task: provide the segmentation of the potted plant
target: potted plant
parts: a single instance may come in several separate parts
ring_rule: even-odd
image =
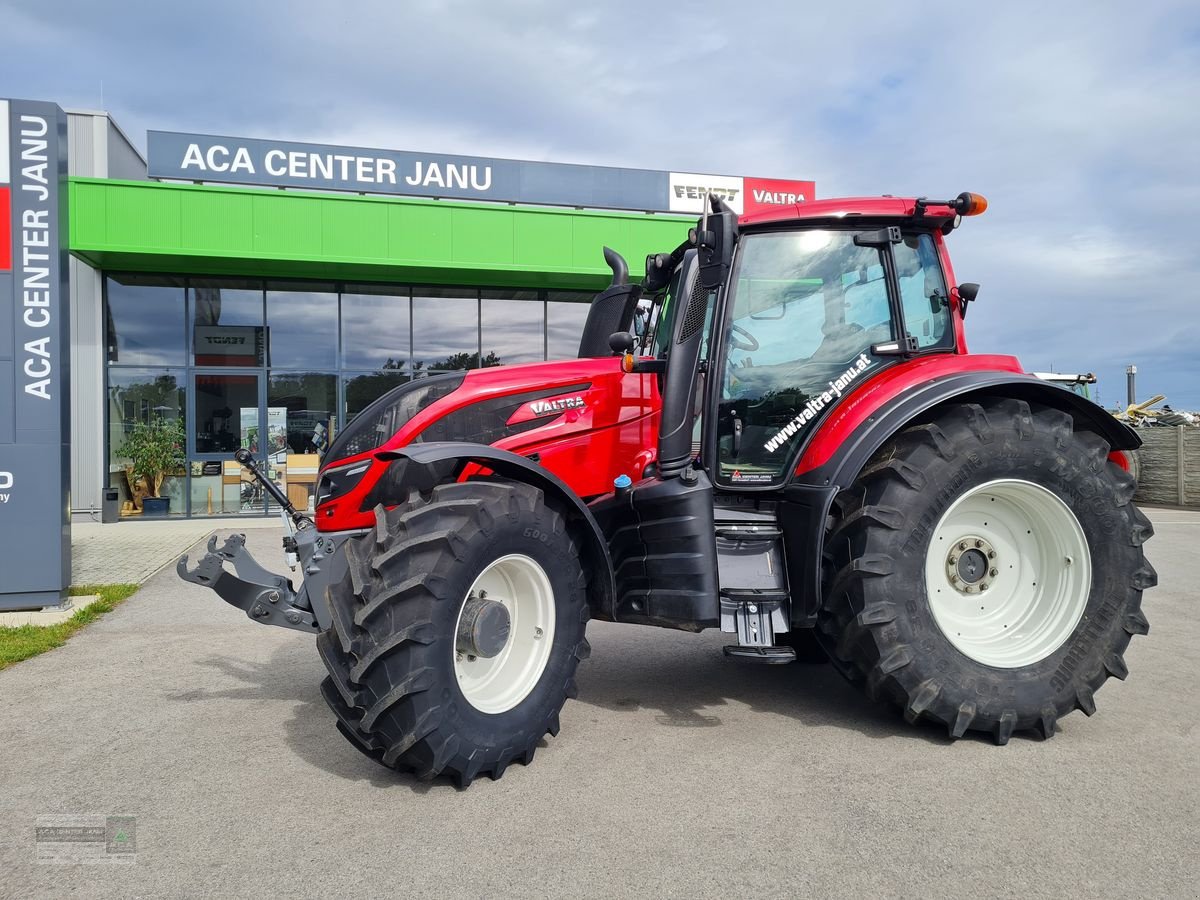
[[[150,422],[135,424],[116,454],[130,459],[129,470],[135,478],[143,479],[147,495],[142,500],[143,515],[150,517],[162,517],[169,513],[169,498],[160,496],[163,481],[167,475],[180,469],[184,463],[184,434],[182,422],[178,419],[167,419],[158,416]]]

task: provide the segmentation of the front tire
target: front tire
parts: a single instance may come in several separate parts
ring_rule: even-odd
[[[329,673],[321,688],[343,734],[361,751],[386,766],[430,779],[444,773],[464,787],[481,773],[498,779],[513,760],[528,764],[544,734],[558,735],[560,707],[576,693],[574,677],[578,662],[587,657],[585,579],[575,544],[560,513],[546,505],[542,491],[527,484],[489,480],[440,485],[427,500],[416,493],[392,511],[377,506],[375,529],[346,543],[347,574],[327,592],[334,626],[318,637],[318,648]],[[472,639],[472,625],[487,633]]]
[[[872,696],[900,707],[909,723],[928,718],[943,725],[952,739],[980,730],[1004,745],[1015,730],[1036,729],[1046,738],[1053,736],[1059,718],[1075,709],[1095,713],[1094,693],[1110,675],[1123,679],[1128,673],[1122,656],[1132,635],[1149,631],[1141,607],[1142,590],[1157,582],[1141,546],[1153,533],[1151,524],[1131,502],[1137,483],[1108,458],[1109,445],[1094,433],[1077,431],[1069,414],[1019,401],[991,399],[944,408],[933,421],[903,430],[878,452],[851,489],[840,495],[827,548],[832,565],[820,620],[823,640],[836,650],[840,669]]]

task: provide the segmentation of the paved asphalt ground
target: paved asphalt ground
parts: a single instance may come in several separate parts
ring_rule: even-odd
[[[127,603],[58,650],[0,673],[0,897],[437,896],[846,896],[1197,897],[1200,890],[1200,691],[1200,613],[1194,587],[1200,580],[1200,511],[1155,511],[1157,534],[1148,549],[1162,581],[1145,599],[1152,632],[1131,646],[1128,682],[1110,682],[1098,695],[1099,715],[1071,714],[1051,742],[1020,735],[1003,749],[981,739],[949,743],[938,729],[914,728],[862,698],[825,666],[746,667],[722,659],[722,637],[599,624],[590,627],[594,655],[579,671],[580,698],[564,710],[561,735],[540,749],[531,767],[512,766],[500,782],[483,779],[463,793],[444,783],[424,784],[376,767],[341,739],[317,691],[323,671],[310,637],[253,624],[208,592],[160,571]],[[34,819],[50,812],[136,815],[137,864],[129,867],[35,865]],[[251,548],[274,565],[278,533],[251,531]]]

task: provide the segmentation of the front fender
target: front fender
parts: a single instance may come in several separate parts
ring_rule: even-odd
[[[460,481],[471,466],[480,467],[508,478],[537,486],[577,528],[583,539],[582,555],[590,569],[588,582],[589,606],[598,618],[612,619],[615,593],[611,558],[605,538],[591,511],[566,483],[527,458],[493,446],[464,442],[428,442],[376,453],[375,458],[389,465],[365,498],[364,507],[394,506],[404,501],[411,490],[428,491],[438,484]]]

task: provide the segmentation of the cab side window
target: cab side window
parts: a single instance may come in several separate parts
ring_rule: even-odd
[[[905,236],[902,242],[894,246],[894,253],[906,328],[909,335],[915,338],[920,349],[932,349],[953,346],[953,330],[950,323],[949,295],[932,236],[928,234],[910,234]]]

